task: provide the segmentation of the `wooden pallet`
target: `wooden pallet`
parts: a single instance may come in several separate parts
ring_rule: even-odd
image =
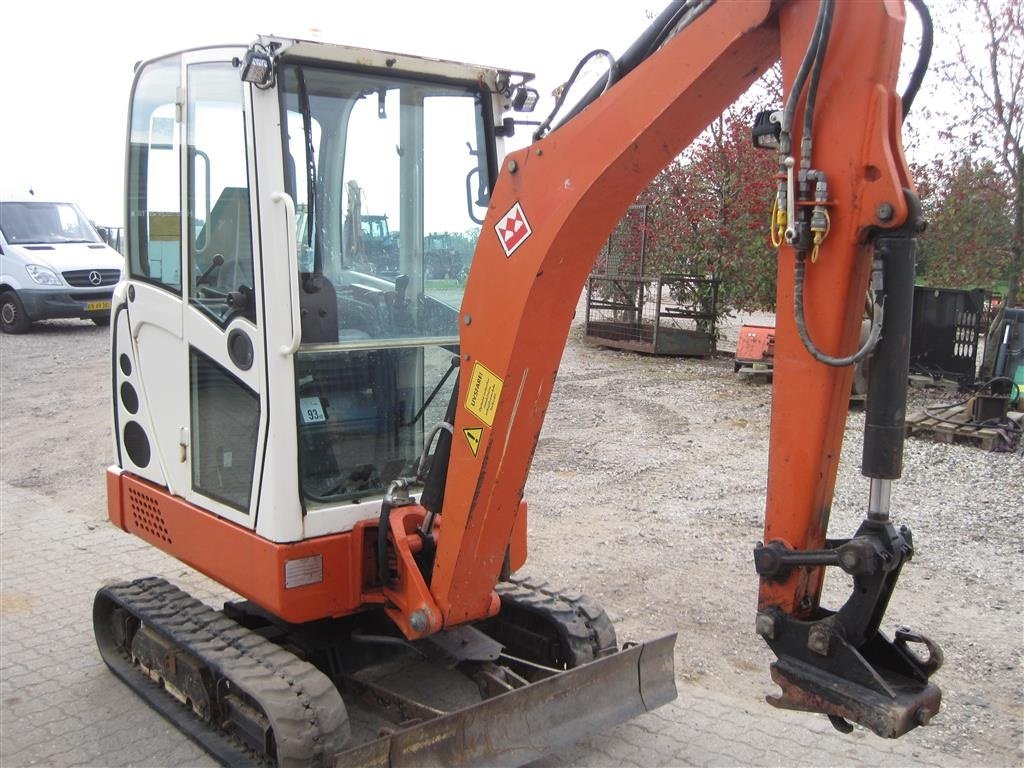
[[[1005,442],[1003,436],[997,428],[976,426],[972,423],[966,407],[962,405],[944,409],[930,409],[930,414],[922,411],[909,415],[906,420],[906,435],[932,440],[937,442],[974,445],[989,452]],[[1024,412],[1009,412],[1008,419],[1020,426],[1024,426]]]
[[[908,374],[908,385],[914,389],[942,389],[955,392],[959,386],[958,382],[948,379],[934,379],[933,377],[919,374]]]

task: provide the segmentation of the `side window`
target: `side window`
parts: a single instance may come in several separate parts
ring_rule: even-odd
[[[388,217],[388,224],[396,229],[411,223],[402,221],[402,158],[410,152],[409,147],[402,147],[403,139],[400,126],[403,119],[411,123],[419,120],[419,112],[412,97],[403,102],[399,87],[390,87],[368,97],[359,98],[353,105],[347,128],[346,145],[348,152],[344,168],[345,182],[342,188],[344,267],[368,274],[386,273],[397,274],[400,270],[397,243],[388,244],[373,235],[372,222]],[[419,165],[419,158],[408,157],[406,161]]]
[[[133,96],[131,112],[128,184],[127,261],[132,278],[152,282],[176,293],[181,292],[181,232],[180,145],[175,116],[175,103],[180,74],[180,58],[173,57],[149,64],[138,79]]]
[[[209,358],[192,348],[190,352],[190,388],[192,423],[192,482],[194,490],[227,504],[243,512],[248,512],[253,481],[260,412],[258,396]]]
[[[190,261],[190,303],[224,324],[231,314],[241,312],[254,318],[252,293],[254,286],[243,92],[237,69],[226,62],[192,64],[188,68],[187,146],[188,178],[188,233]]]

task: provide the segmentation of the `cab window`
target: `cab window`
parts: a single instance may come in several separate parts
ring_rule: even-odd
[[[188,195],[189,303],[223,324],[239,312],[255,320],[253,293],[254,279],[243,91],[237,69],[227,62],[197,64],[188,66],[188,127],[187,131]]]
[[[175,120],[176,93],[180,80],[180,58],[176,56],[150,63],[139,76],[132,96],[127,191],[128,200],[127,251],[129,272],[132,278],[152,283],[176,293],[181,292],[181,206],[180,183],[180,141]]]

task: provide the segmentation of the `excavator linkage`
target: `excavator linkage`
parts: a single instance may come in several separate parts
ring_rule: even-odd
[[[594,731],[620,723],[675,699],[673,634],[619,651],[606,649],[594,660],[562,672],[518,657],[504,657],[501,663],[450,658],[448,666],[473,671],[483,700],[451,711],[413,701],[385,685],[331,665],[330,675],[271,639],[283,640],[293,649],[294,638],[275,635],[272,624],[253,630],[233,618],[237,610],[215,611],[162,579],[150,578],[103,588],[94,601],[94,631],[106,665],[147,702],[224,765],[337,766],[473,765],[514,766],[531,762]],[[473,628],[460,628],[454,645],[499,645]],[[370,721],[382,735],[349,747],[350,733]],[[300,649],[318,661],[317,648]],[[392,723],[381,727],[375,717],[389,719]]]

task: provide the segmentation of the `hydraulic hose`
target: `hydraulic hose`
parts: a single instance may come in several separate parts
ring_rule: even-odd
[[[930,60],[933,44],[933,24],[929,10],[922,0],[909,0],[919,14],[922,26],[922,33],[918,59],[902,98],[902,115],[904,120],[910,110],[922,83]]]
[[[585,65],[594,57],[601,56],[608,60],[608,71],[604,79],[597,84],[602,87],[598,95],[602,95],[614,82],[616,78],[616,61],[610,52],[604,49],[595,49],[584,56],[577,64],[558,96],[555,104],[548,116],[544,119],[533,134],[534,142],[543,137],[548,130],[551,123],[562,106]]]
[[[798,102],[803,91],[809,73],[817,55],[821,32],[824,21],[826,2],[822,2],[815,23],[806,52],[793,82],[791,90],[784,109],[781,128],[779,153],[786,156],[791,150],[791,142],[792,124]]]
[[[819,16],[822,25],[818,31],[819,36],[813,64],[804,113],[804,124],[802,140],[808,147],[806,154],[810,154],[810,146],[813,130],[813,121],[819,80],[828,46],[835,6],[834,0],[822,0],[821,12]]]
[[[712,4],[714,0],[674,0],[654,19],[650,25],[617,60],[614,73],[592,85],[585,95],[571,108],[555,127],[555,130],[568,122],[602,94],[609,86],[629,73],[663,44],[675,28],[682,23],[687,24],[702,13]]]
[[[879,342],[884,321],[884,296],[875,302],[870,333],[863,346],[855,353],[846,357],[835,357],[822,352],[814,343],[809,334],[806,324],[804,308],[805,259],[797,257],[794,278],[794,305],[796,326],[801,339],[808,352],[819,362],[834,367],[842,367],[855,364],[868,356]]]
[[[423,491],[420,498],[420,504],[427,510],[428,515],[424,522],[424,533],[429,533],[434,517],[442,512],[443,501],[447,480],[452,443],[452,431],[441,427],[429,473],[426,478]],[[459,385],[457,377],[447,407],[443,425],[454,425],[458,399]],[[423,469],[422,464],[417,470],[422,473]]]

